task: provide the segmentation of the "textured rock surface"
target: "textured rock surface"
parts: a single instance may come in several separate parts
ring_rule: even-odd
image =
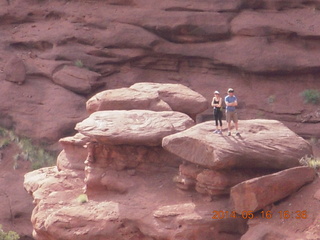
[[[0,100],[2,103],[0,107],[0,112],[2,113],[0,122],[7,127],[14,127],[17,134],[30,137],[33,139],[38,141],[52,143],[60,139],[61,133],[66,134],[73,133],[75,124],[83,119],[86,113],[85,106],[85,98],[78,95],[48,81],[36,77],[33,79],[29,79],[22,85],[18,85],[5,81],[0,81],[0,88],[4,91],[0,96]]]
[[[16,83],[21,84],[25,81],[26,75],[26,68],[24,62],[16,56],[12,56],[8,61],[5,66],[4,69],[5,76],[5,80]]]
[[[208,108],[208,101],[200,94],[181,84],[171,84],[149,83],[136,83],[129,88],[138,90],[144,92],[158,93],[160,98],[170,106],[173,111],[183,112],[195,119],[196,115],[204,111]]]
[[[90,137],[92,141],[96,141],[106,143],[113,145],[131,144],[136,145],[161,146],[162,138],[173,133],[184,130],[194,125],[194,121],[189,117],[182,113],[170,111],[161,112],[157,112],[145,110],[137,110],[123,111],[120,110],[116,111],[99,111],[90,115],[90,117],[81,122],[76,125],[76,130],[77,130],[84,135]]]
[[[235,88],[239,102],[239,118],[244,119],[266,118],[279,120],[301,136],[320,138],[319,127],[318,106],[306,104],[300,93],[306,89],[320,89],[318,56],[319,51],[317,22],[320,4],[318,0],[307,1],[303,0],[290,1],[284,0],[232,0],[228,1],[186,0],[137,0],[77,1],[0,0],[0,73],[1,91],[0,125],[10,127],[14,127],[19,134],[39,140],[52,143],[63,137],[73,134],[74,124],[87,117],[83,103],[86,99],[70,92],[51,91],[54,74],[66,65],[70,66],[80,61],[89,69],[101,75],[100,82],[106,84],[103,90],[130,86],[138,82],[180,83],[200,93],[209,101],[212,97],[213,91],[217,89],[223,93],[230,86]],[[25,84],[8,86],[5,82],[4,67],[13,53],[24,62],[26,69]],[[316,230],[308,229],[309,220],[292,223],[292,220],[283,222],[279,220],[276,225],[287,228],[293,226],[293,232],[303,232],[306,228],[312,236],[320,233]],[[211,108],[198,118],[202,120],[212,119]],[[60,168],[72,166],[65,158],[61,163]],[[35,77],[43,83],[31,84]],[[291,205],[292,210],[303,209],[295,205]],[[317,205],[313,201],[310,209],[315,210]],[[192,238],[193,228],[185,238]],[[94,96],[96,90],[92,90],[87,96]],[[281,209],[290,208],[289,204]],[[270,224],[270,219],[264,224]],[[139,240],[143,237],[136,235]]]
[[[275,172],[274,170],[258,169],[238,169],[216,170],[209,169],[195,164],[190,163],[185,161],[184,163],[179,166],[179,173],[174,179],[177,187],[183,190],[189,190],[194,189],[200,193],[207,195],[215,196],[222,195],[228,195],[230,192],[230,188],[243,181]]]
[[[291,164],[281,165],[274,159],[266,165],[272,170],[232,168],[234,164],[225,169],[215,169],[211,166],[189,163],[180,156],[167,151],[161,147],[161,140],[179,134],[175,132],[188,133],[189,138],[202,136],[207,137],[203,129],[211,131],[212,137],[218,139],[224,137],[237,142],[241,139],[212,134],[213,125],[211,121],[194,126],[193,120],[187,114],[172,111],[158,112],[147,110],[112,110],[95,112],[87,119],[77,125],[78,135],[59,140],[64,148],[58,158],[57,167],[45,168],[26,174],[24,187],[33,197],[36,204],[31,220],[34,228],[34,236],[36,240],[58,239],[73,240],[75,236],[79,239],[115,240],[140,239],[144,240],[155,239],[181,240],[190,239],[206,240],[212,238],[230,240],[238,239],[247,232],[246,218],[231,213],[241,211],[229,201],[228,196],[210,197],[217,195],[228,194],[231,187],[236,185],[235,189],[249,181],[264,178],[273,180],[261,185],[260,192],[268,192],[270,185],[278,186],[280,180],[285,190],[293,190],[280,194],[277,190],[273,196],[282,196],[279,198],[273,198],[264,205],[281,199],[303,185],[300,178],[294,177],[296,185],[284,185],[285,179],[271,178],[269,174],[260,178],[253,178],[274,171],[280,166],[288,168]],[[297,152],[309,149],[309,145],[277,121],[263,120],[247,121],[250,127],[243,136],[243,141],[250,139],[250,134],[260,135],[253,140],[263,142],[273,130],[275,138],[292,138],[296,144],[291,150]],[[300,169],[304,177],[311,171],[315,177],[315,170],[301,166],[271,175],[282,176],[285,171],[292,173]],[[244,147],[236,153],[239,158],[246,159],[248,155]],[[205,140],[196,145],[201,149],[209,149]],[[241,202],[241,190],[238,198],[232,197],[235,203]],[[282,145],[272,152],[282,153]],[[284,237],[287,235],[273,234],[269,236]],[[244,120],[242,126],[246,130]],[[216,145],[216,149],[224,147]],[[257,163],[256,168],[262,167]],[[274,145],[268,147],[275,149]],[[228,156],[224,161],[232,157]],[[270,158],[270,154],[265,154]]]
[[[276,203],[264,209],[264,216],[268,210],[269,214],[268,218],[264,217],[260,217],[261,213],[257,212],[257,217],[248,221],[249,229],[241,238],[241,240],[254,240],[263,238],[268,236],[271,237],[279,237],[271,239],[279,239],[283,240],[287,239],[302,240],[308,239],[309,240],[316,240],[320,237],[319,218],[319,212],[317,209],[319,205],[319,200],[313,199],[312,196],[317,191],[319,184],[319,178],[317,178],[312,183],[305,186],[284,200]]]
[[[318,72],[320,64],[319,59],[319,47],[316,39],[320,36],[316,22],[319,17],[319,1],[294,1],[276,0],[254,1],[250,0],[214,1],[190,1],[168,0],[160,2],[139,0],[85,1],[53,1],[49,2],[14,0],[7,1],[2,0],[0,10],[1,26],[0,54],[0,80],[5,80],[5,66],[9,64],[8,68],[15,68],[8,61],[13,54],[23,61],[26,70],[25,81],[27,82],[35,76],[47,82],[56,80],[64,67],[79,63],[99,77],[98,85],[104,90],[130,86],[139,82],[154,82],[182,84],[200,93],[209,101],[217,88],[222,93],[230,86],[236,89],[239,100],[239,116],[243,119],[262,117],[280,120],[296,132],[306,137],[320,136],[313,128],[318,128],[319,120],[303,118],[317,110],[317,106],[305,104],[300,92],[306,89],[319,89]],[[85,81],[79,81],[79,85],[69,82],[80,78],[74,77],[62,78],[64,88],[91,96],[96,93],[95,86]],[[9,120],[19,102],[9,111],[0,110],[2,117]],[[212,119],[211,110],[206,110],[199,119]],[[27,128],[26,123],[17,119],[15,123],[19,129]],[[60,138],[66,136],[65,130],[55,129]],[[34,119],[43,119],[42,115],[30,112]],[[28,109],[32,103],[24,102],[23,107]],[[290,94],[286,94],[288,83],[290,84]],[[18,71],[15,71],[14,78],[18,78]],[[23,132],[29,137],[35,137],[29,133]],[[59,113],[63,119],[66,113]],[[54,136],[49,140],[58,140]],[[82,112],[82,119],[87,116]],[[24,92],[30,91],[27,87]]]
[[[122,88],[118,89],[108,90],[98,93],[89,99],[86,104],[86,108],[89,113],[92,113],[97,111],[108,110],[123,110],[142,109],[156,111],[168,111],[172,110],[170,106],[159,98],[159,95],[156,93],[148,93],[133,89],[127,88]]]
[[[143,174],[139,172],[129,178],[134,187],[124,194],[115,193],[111,190],[95,192],[88,196],[89,201],[81,204],[78,199],[83,190],[82,176],[72,171],[58,171],[54,168],[46,168],[26,175],[25,188],[32,193],[37,202],[37,206],[33,213],[32,221],[34,226],[34,238],[39,239],[60,239],[71,240],[75,238],[80,239],[111,239],[121,240],[128,239],[190,239],[195,238],[203,240],[213,236],[217,239],[237,240],[246,230],[245,220],[237,219],[213,220],[211,212],[213,208],[229,209],[227,201],[223,200],[212,202],[207,202],[192,193],[193,201],[190,197],[190,193],[182,194],[170,184],[173,171],[168,169],[164,172],[150,171]]]
[[[53,74],[53,82],[64,87],[65,88],[70,90],[76,93],[82,94],[86,94],[90,93],[94,89],[98,87],[99,85],[98,79],[101,75],[95,72],[80,67],[72,66],[64,66],[64,68],[58,71]]]
[[[230,196],[233,203],[235,211],[240,214],[244,211],[250,211],[255,212],[262,209],[267,206],[284,198],[295,192],[300,188],[307,183],[311,182],[316,178],[316,173],[314,169],[307,167],[296,167],[261,177],[251,179],[243,182],[231,188]]]
[[[63,149],[60,153],[57,159],[57,166],[59,170],[63,170],[67,169],[72,170],[84,170],[85,164],[84,166],[84,161],[86,160],[88,152],[86,144],[88,143],[89,139],[89,138],[79,133],[72,137],[67,137],[59,140],[59,143],[62,145]]]
[[[142,109],[158,111],[172,110],[184,113],[193,118],[198,114],[204,111],[208,108],[208,101],[200,94],[181,84],[171,84],[149,83],[137,83],[128,88],[124,88],[104,91],[97,94],[88,100],[86,106],[88,112],[90,113],[103,110],[121,110]]]
[[[246,168],[285,169],[299,165],[299,159],[307,154],[311,154],[312,150],[310,144],[290,130],[281,123],[274,120],[244,120],[239,122],[240,128],[242,132],[241,137],[234,136],[228,137],[225,132],[221,135],[213,134],[214,125],[211,121],[199,124],[183,132],[177,133],[164,138],[162,144],[165,149],[192,163],[208,168],[215,169]]]
[[[305,239],[299,234],[291,232],[285,231],[282,229],[278,227],[272,226],[272,227],[264,225],[260,225],[253,227],[251,231],[250,229],[246,234],[241,237],[241,240],[260,240],[267,239],[282,240],[286,239],[287,240],[301,240]]]

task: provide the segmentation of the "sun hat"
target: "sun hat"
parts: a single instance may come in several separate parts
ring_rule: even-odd
[[[228,91],[229,92],[234,92],[234,89],[233,88],[229,88]]]
[[[219,91],[215,91],[214,94],[220,94]]]

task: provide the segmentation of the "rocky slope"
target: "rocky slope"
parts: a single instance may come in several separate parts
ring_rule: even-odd
[[[189,102],[188,107],[195,115],[205,101],[190,101],[190,98],[201,99],[201,96],[184,87],[179,95],[188,97],[180,98],[180,106],[174,111],[131,109],[131,100],[126,96],[116,98],[109,97],[119,93],[119,89],[109,90],[107,94],[98,94],[87,102],[87,109],[92,110],[92,102],[101,103],[105,108],[112,107],[121,102],[124,109],[118,110],[100,109],[94,112],[86,119],[76,125],[77,135],[59,140],[64,148],[57,160],[57,167],[44,168],[26,174],[24,185],[26,189],[33,197],[36,205],[31,220],[34,228],[33,235],[36,240],[72,240],[76,239],[117,240],[136,239],[151,240],[206,239],[229,240],[243,239],[256,240],[258,235],[272,234],[273,229],[266,230],[263,234],[254,226],[248,227],[248,219],[264,219],[264,212],[277,214],[271,204],[278,204],[291,195],[294,196],[301,187],[313,181],[319,181],[316,171],[310,167],[299,166],[299,158],[312,153],[311,145],[279,122],[274,120],[240,120],[245,132],[242,136],[226,136],[225,132],[221,134],[215,134],[213,121],[197,124],[187,114],[183,113],[185,104]],[[305,207],[300,213],[301,220],[309,220],[303,224],[308,230],[292,230],[287,224],[282,226],[284,231],[277,239],[294,239],[293,236],[298,236],[302,239],[315,239],[319,237],[318,212],[312,210],[320,208],[319,200],[315,205]],[[159,98],[170,107],[176,98],[174,85],[158,84]],[[143,83],[140,89],[154,88],[154,84]],[[150,91],[149,95],[153,97],[156,92]],[[129,89],[121,89],[125,94]],[[167,97],[161,99],[161,94]]]

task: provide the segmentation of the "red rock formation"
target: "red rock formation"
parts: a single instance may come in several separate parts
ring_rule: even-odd
[[[319,123],[318,118],[310,120],[303,117],[317,111],[317,106],[305,104],[300,92],[306,89],[319,89],[318,74],[319,66],[319,50],[317,42],[319,31],[316,24],[318,1],[294,1],[274,0],[254,1],[250,0],[214,1],[187,1],[167,0],[162,2],[137,0],[127,1],[71,1],[67,3],[56,1],[44,4],[40,1],[4,0],[0,3],[1,32],[0,49],[0,81],[5,79],[4,67],[15,68],[8,60],[14,53],[23,63],[26,70],[25,82],[32,82],[35,75],[44,82],[56,82],[71,91],[90,97],[97,92],[96,87],[100,86],[104,90],[130,86],[138,82],[171,83],[183,84],[200,93],[208,100],[212,99],[213,91],[217,89],[222,93],[231,86],[236,89],[239,100],[239,114],[242,119],[247,119],[260,117],[280,120],[296,132],[306,137],[320,136],[314,129]],[[68,129],[61,129],[60,117],[54,118],[56,122],[50,123],[56,134],[48,134],[44,137],[25,130],[29,128],[28,122],[21,120],[15,113],[15,109],[20,106],[24,109],[32,108],[32,101],[14,101],[14,105],[0,110],[2,117],[2,125],[15,125],[19,133],[39,140],[53,142],[71,133],[74,122],[68,115],[69,111],[78,107],[59,104],[61,118],[69,119]],[[79,95],[71,93],[67,96],[55,93],[47,93],[48,97],[58,96],[65,102],[79,101]],[[43,129],[47,122],[42,111],[26,111],[35,119],[42,119],[37,126]],[[82,70],[100,79],[83,78],[78,75]],[[207,109],[198,120],[212,118],[211,111]],[[85,111],[77,111],[77,121],[86,117]],[[1,95],[8,99],[7,89],[1,87]],[[26,84],[22,89],[28,96],[31,91]],[[81,65],[77,74],[75,64]],[[42,95],[41,91],[35,91],[37,97]],[[66,69],[73,68],[71,75]],[[290,95],[287,87],[290,83]]]
[[[233,202],[234,206],[236,212],[240,214],[244,211],[248,211],[255,212],[264,208],[269,205],[282,199],[290,195],[295,192],[304,185],[314,180],[316,176],[316,173],[314,169],[307,167],[296,167],[261,177],[251,179],[243,182],[231,188],[230,197]]]
[[[214,123],[210,122],[195,125],[190,117],[184,113],[172,111],[128,110],[96,111],[75,127],[81,133],[60,140],[64,149],[59,156],[56,167],[45,168],[26,174],[24,186],[33,197],[36,204],[32,217],[35,239],[40,240],[48,239],[52,240],[95,239],[99,240],[152,239],[193,239],[206,240],[211,238],[233,240],[238,239],[247,231],[246,218],[238,214],[243,208],[231,204],[228,197],[211,198],[216,195],[227,194],[232,186],[236,189],[250,181],[264,178],[271,179],[273,186],[287,182],[282,172],[258,178],[253,178],[284,168],[289,168],[298,164],[297,157],[311,151],[310,145],[278,122],[269,120],[240,121],[243,131],[242,137],[229,137],[212,133]],[[233,190],[232,197],[235,203],[245,201],[241,191]],[[283,197],[294,192],[294,188],[288,193],[281,195],[283,191],[277,195]],[[263,183],[261,191],[266,192],[270,191]],[[305,171],[315,173],[313,169],[302,167]],[[264,208],[266,198],[258,201]],[[251,155],[253,151],[262,153],[258,156]],[[281,199],[274,197],[267,204]],[[288,139],[293,140],[294,145],[288,145]],[[194,148],[202,150],[195,155]],[[236,147],[236,143],[247,147]],[[285,170],[291,172],[298,168]],[[223,140],[229,143],[220,144]],[[216,154],[215,151],[226,154]],[[234,146],[232,152],[230,146]]]

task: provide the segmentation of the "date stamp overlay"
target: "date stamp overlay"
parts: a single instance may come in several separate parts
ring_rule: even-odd
[[[270,219],[274,218],[283,219],[306,219],[308,218],[308,214],[306,210],[301,210],[291,211],[287,210],[274,212],[272,211],[260,211],[256,212],[250,211],[242,211],[241,214],[236,213],[236,211],[232,211],[214,210],[212,213],[212,219],[222,219],[233,218],[250,219],[259,218]]]

